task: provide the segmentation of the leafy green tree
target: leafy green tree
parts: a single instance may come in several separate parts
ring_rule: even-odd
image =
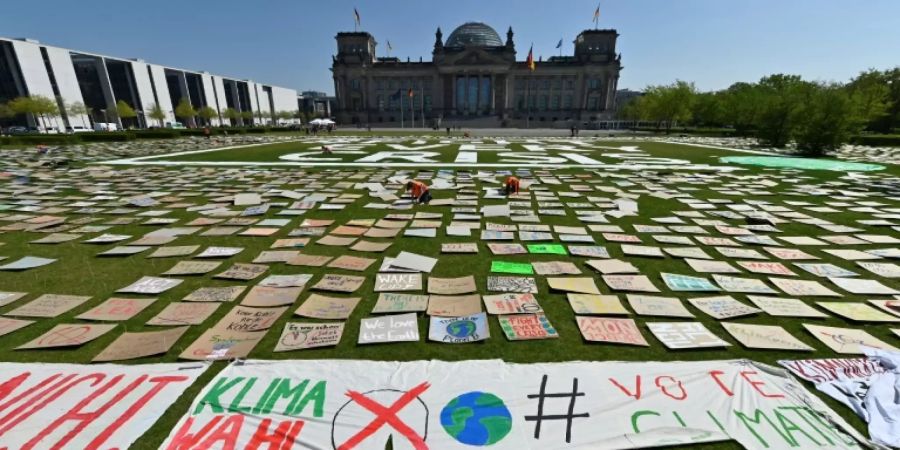
[[[244,111],[240,113],[240,117],[244,120],[245,125],[253,126],[254,124],[253,120],[254,116],[254,112],[247,110],[249,111]]]
[[[81,102],[75,102],[66,106],[66,110],[69,115],[69,119],[71,123],[72,116],[78,116],[80,119],[83,127],[87,128],[89,124],[84,123],[84,117],[89,115],[89,109]]]
[[[814,84],[804,91],[801,107],[794,124],[796,126],[795,137],[798,151],[807,156],[821,156],[840,147],[849,141],[852,135],[860,131],[866,123],[866,117],[856,104],[852,93],[839,84]]]
[[[212,124],[211,119],[218,117],[218,112],[213,108],[209,106],[204,106],[197,111],[197,115],[203,119],[206,126],[211,126]]]
[[[867,125],[877,123],[888,114],[888,103],[890,90],[887,78],[884,73],[874,70],[869,70],[862,73],[854,79],[846,86],[859,116]]]
[[[187,98],[181,98],[178,104],[175,109],[175,116],[183,120],[189,126],[195,126],[195,118],[197,114],[197,110],[195,109]]]
[[[12,100],[8,103],[8,107],[16,114],[22,114],[31,116],[35,123],[39,123],[42,129],[46,129],[46,118],[58,116],[59,112],[58,106],[55,100],[47,97],[35,95],[36,96],[28,96],[18,97]]]
[[[702,126],[722,126],[724,122],[723,96],[715,92],[697,93],[692,110],[692,120],[695,125]]]
[[[795,123],[800,113],[805,91],[810,88],[809,83],[803,82],[799,76],[778,74],[761,79],[759,83],[759,88],[762,95],[759,113],[756,118],[756,134],[761,144],[779,148],[784,147],[791,142],[796,127]]]
[[[223,115],[231,121],[231,126],[236,126],[241,116],[240,112],[233,108],[228,107],[223,111]]]
[[[137,117],[137,113],[128,103],[123,100],[120,100],[116,103],[115,110],[119,118],[119,119],[131,121]]]
[[[722,107],[722,119],[724,124],[733,127],[738,135],[747,135],[756,128],[757,121],[762,105],[762,95],[761,91],[757,85],[749,83],[740,82],[734,84],[724,91],[720,92]]]
[[[18,114],[7,104],[9,103],[0,103],[0,118],[11,118],[16,116]]]
[[[156,120],[158,123],[160,128],[164,127],[164,122],[166,118],[166,114],[159,104],[154,104],[149,110],[147,116],[152,119]]]
[[[646,111],[647,120],[655,121],[658,129],[664,126],[668,134],[676,122],[687,122],[691,120],[692,108],[697,92],[696,88],[693,83],[679,80],[670,85],[650,86],[645,90],[645,94],[642,98],[642,106]]]

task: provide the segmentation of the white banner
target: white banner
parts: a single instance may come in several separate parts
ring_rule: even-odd
[[[394,449],[464,449],[479,445],[499,449],[615,449],[687,444],[735,439],[747,448],[825,448],[832,449],[859,448],[854,439],[863,439],[825,405],[779,369],[742,360],[694,362],[582,362],[543,364],[509,364],[499,360],[452,362],[429,361],[387,362],[325,360],[293,361],[250,361],[232,363],[206,386],[161,448],[170,450],[229,449],[383,449],[391,436]]]
[[[155,423],[167,409],[206,369],[209,365],[195,363],[187,364],[103,365],[0,363],[0,449],[19,450],[69,449],[90,450],[126,449]]]

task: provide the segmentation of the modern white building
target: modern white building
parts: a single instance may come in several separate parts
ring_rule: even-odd
[[[297,90],[212,74],[152,64],[139,59],[120,58],[44,45],[32,39],[10,39],[0,37],[0,104],[21,96],[42,96],[56,100],[61,113],[59,117],[45,118],[46,127],[62,131],[68,128],[91,128],[94,122],[121,122],[113,112],[117,101],[124,101],[137,112],[137,117],[127,125],[144,128],[166,126],[183,119],[176,118],[175,108],[182,99],[187,99],[195,109],[210,107],[217,112],[210,125],[263,125],[277,123],[276,114],[282,112],[297,113],[300,107]],[[240,112],[252,112],[252,118],[228,119],[224,113],[228,107]],[[163,124],[150,117],[150,112],[158,105],[166,116]],[[15,120],[21,123],[24,119],[0,119],[0,126]],[[30,126],[38,126],[31,118],[27,118]],[[77,105],[85,105],[82,113]]]

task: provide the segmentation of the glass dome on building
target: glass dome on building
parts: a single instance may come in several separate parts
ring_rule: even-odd
[[[451,33],[444,46],[451,47],[480,46],[481,47],[499,47],[504,45],[496,31],[491,27],[483,23],[477,22],[468,22],[458,27]]]

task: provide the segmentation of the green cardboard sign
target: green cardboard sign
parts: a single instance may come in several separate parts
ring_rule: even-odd
[[[529,244],[527,246],[529,253],[540,254],[548,254],[567,255],[567,252],[564,246],[560,244]]]
[[[500,273],[523,274],[533,274],[533,269],[530,263],[519,263],[499,261],[492,261],[491,268],[491,272]]]

